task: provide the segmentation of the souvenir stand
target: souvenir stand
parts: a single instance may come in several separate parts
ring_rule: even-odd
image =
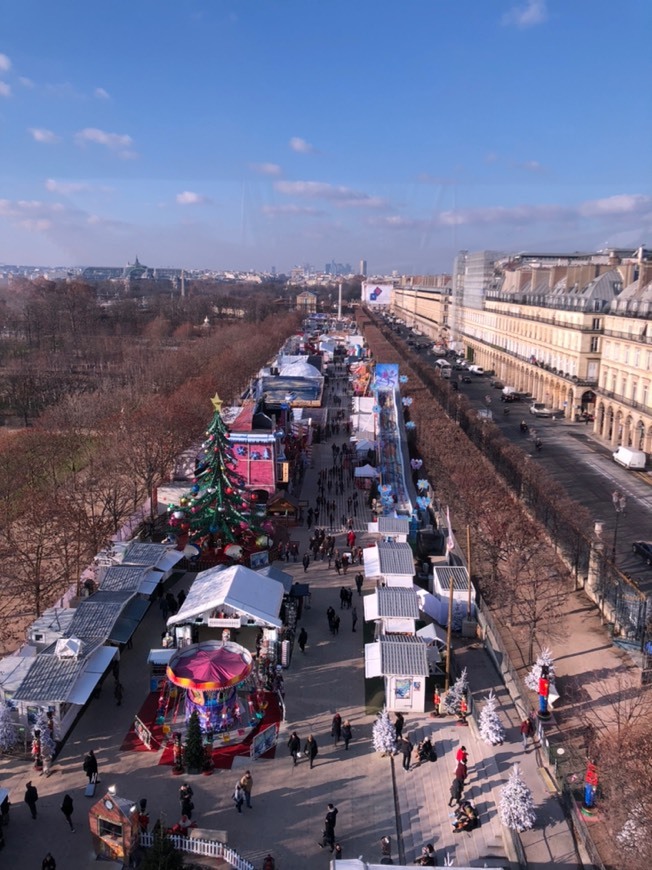
[[[117,796],[110,790],[89,809],[89,825],[93,842],[93,848],[97,858],[121,862],[126,866],[130,866],[131,858],[139,844],[140,828],[137,804],[132,800]]]

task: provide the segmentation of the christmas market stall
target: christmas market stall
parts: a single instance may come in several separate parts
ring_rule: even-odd
[[[421,639],[414,636],[385,635],[372,644],[365,644],[365,678],[384,677],[385,703],[388,709],[413,712],[425,712],[425,685],[429,670],[425,645]]]
[[[97,858],[119,862],[124,866],[131,866],[131,858],[139,844],[140,830],[138,808],[133,800],[117,796],[112,786],[109,791],[89,809],[89,825],[93,842],[93,848]]]

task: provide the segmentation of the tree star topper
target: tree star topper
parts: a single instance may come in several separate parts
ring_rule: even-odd
[[[215,412],[221,412],[221,407],[222,409],[223,402],[220,398],[217,391],[215,395],[211,400],[213,407]]]

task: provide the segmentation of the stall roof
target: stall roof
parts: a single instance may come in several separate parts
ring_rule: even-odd
[[[167,665],[172,655],[176,653],[177,649],[172,647],[172,648],[151,649],[148,656],[147,661],[148,664],[161,665]]]
[[[125,565],[138,565],[158,568],[166,573],[183,558],[183,553],[168,545],[133,541],[127,545],[122,556],[121,563]]]
[[[282,584],[284,591],[286,594],[290,593],[293,581],[292,575],[287,573],[272,565],[268,565],[260,569],[257,569],[255,573],[264,576],[268,577]]]
[[[104,592],[110,591],[115,592],[129,591],[148,595],[152,594],[163,578],[161,570],[142,566],[121,564],[107,568],[99,584],[100,590]]]
[[[115,656],[116,650],[110,647],[98,647],[86,658],[62,658],[44,651],[34,659],[32,667],[13,696],[13,700],[39,704],[60,702],[65,703],[83,704],[87,701],[91,693]]]
[[[280,627],[282,623],[278,617],[284,592],[283,585],[279,582],[241,565],[235,565],[230,567],[216,566],[198,574],[191,587],[181,609],[168,619],[168,626],[193,621],[198,617],[203,616],[224,605],[253,618],[272,626]]]
[[[126,606],[114,624],[108,639],[109,643],[120,644],[126,644],[135,632],[148,609],[151,601],[143,599],[132,599]]]
[[[367,676],[391,675],[396,676],[421,676],[425,677],[429,675],[429,669],[426,652],[426,646],[420,639],[413,636],[397,635],[384,635],[374,644],[365,644],[365,659],[369,648],[375,646],[379,648],[376,652],[369,650],[371,656],[370,661],[374,661],[381,672],[374,674],[366,672]]]
[[[372,546],[364,549],[364,571],[366,576],[399,575],[414,576],[415,571],[414,564],[414,558],[411,547],[405,543],[379,541]]]
[[[416,635],[422,639],[426,644],[430,644],[434,643],[441,647],[445,647],[447,643],[447,631],[433,622],[416,631]]]
[[[408,518],[384,516],[378,516],[378,534],[395,534],[408,535],[410,530],[410,524]]]
[[[363,465],[365,466],[358,467],[354,469],[354,476],[357,478],[375,478],[379,476],[377,469],[368,464]]]
[[[364,606],[365,620],[371,620],[383,618],[403,618],[417,620],[419,616],[418,596],[414,590],[400,587],[382,587],[377,589],[370,595],[364,597],[363,602]]]
[[[104,641],[109,637],[114,626],[129,600],[134,596],[134,592],[126,591],[118,592],[106,591],[108,592],[98,591],[80,603],[70,624],[63,636],[68,637],[95,638]]]
[[[433,587],[437,592],[444,593],[449,592],[451,581],[453,584],[453,590],[456,592],[468,592],[469,580],[467,568],[463,566],[437,566],[433,568]]]
[[[33,664],[37,660],[35,656],[10,655],[0,659],[0,688],[7,699],[11,699],[27,675]]]

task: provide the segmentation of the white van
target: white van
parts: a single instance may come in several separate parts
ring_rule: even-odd
[[[440,358],[435,361],[435,365],[441,368],[451,368],[451,365],[449,361],[445,359],[441,358]]]
[[[612,455],[614,460],[619,464],[628,469],[643,470],[646,466],[647,456],[645,452],[626,447],[621,445]]]
[[[476,365],[470,365],[468,368],[469,372],[478,376],[484,375],[484,371],[483,367]]]

